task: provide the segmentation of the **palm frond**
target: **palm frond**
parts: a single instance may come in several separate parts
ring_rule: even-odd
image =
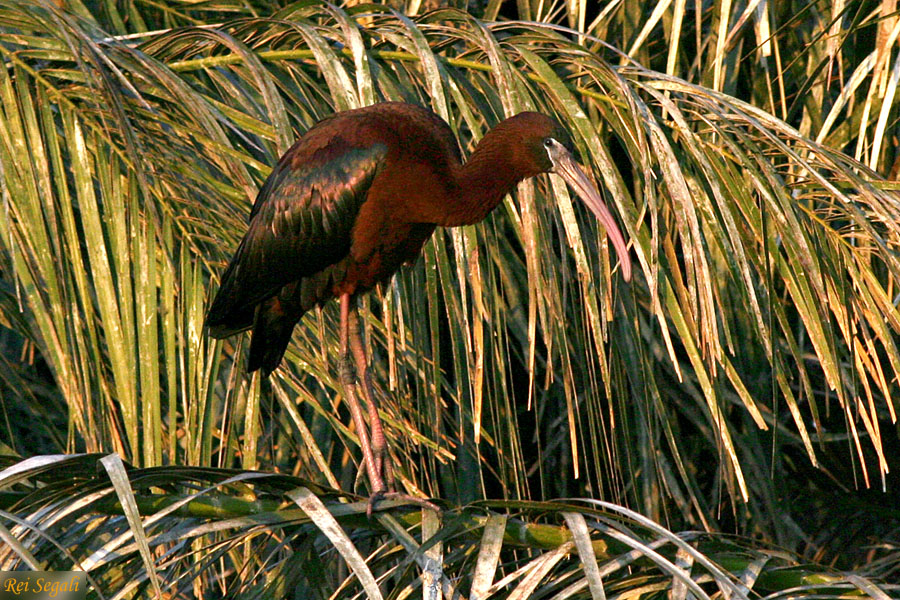
[[[897,593],[900,589],[859,575],[847,576],[802,562],[787,552],[750,545],[743,539],[692,532],[674,533],[623,507],[595,501],[478,503],[445,511],[437,522],[432,511],[408,510],[390,500],[368,520],[365,502],[341,503],[349,498],[292,477],[264,473],[178,467],[97,469],[110,455],[39,456],[7,466],[0,474],[2,515],[14,523],[7,532],[29,549],[10,545],[0,550],[0,565],[9,570],[27,553],[42,570],[86,570],[97,598],[147,594],[154,579],[167,597],[323,597],[323,590],[334,590],[343,597],[400,597],[410,594],[431,598],[461,594],[479,598],[603,598],[629,593],[690,595],[701,599],[724,593],[733,598],[778,597],[782,592],[826,598],[861,592],[872,597]],[[136,523],[121,507],[132,502],[141,515]],[[422,587],[422,571],[430,573],[434,584],[430,592]],[[348,573],[341,558],[353,554],[358,557]],[[114,482],[116,472],[126,477],[127,491]]]
[[[181,464],[289,472],[320,484],[352,490],[356,439],[343,420],[334,367],[337,316],[331,306],[309,316],[298,329],[284,367],[265,385],[242,374],[243,342],[210,343],[201,328],[208,293],[243,231],[246,213],[260,183],[297,134],[333,111],[391,98],[430,106],[450,123],[467,153],[494,122],[523,109],[539,109],[564,121],[631,239],[641,272],[629,286],[619,281],[604,238],[554,178],[527,183],[483,224],[436,234],[417,263],[368,300],[366,335],[403,485],[409,490],[465,504],[485,496],[521,500],[576,496],[602,497],[707,531],[731,527],[798,548],[810,538],[783,505],[780,481],[812,464],[845,484],[883,485],[891,464],[900,358],[897,292],[900,201],[895,187],[869,167],[888,173],[893,102],[889,76],[897,41],[888,35],[843,86],[832,87],[815,69],[788,91],[787,73],[815,61],[757,67],[772,75],[740,101],[740,88],[754,58],[793,54],[803,40],[774,26],[747,56],[741,31],[775,18],[772,6],[737,19],[726,2],[695,18],[696,32],[717,31],[693,58],[661,61],[659,23],[647,31],[622,26],[617,8],[578,32],[532,22],[486,22],[447,8],[410,18],[380,6],[289,5],[268,16],[242,3],[220,2],[127,18],[109,1],[96,19],[46,3],[3,0],[0,4],[0,170],[4,219],[0,219],[1,321],[40,353],[24,377],[49,381],[69,408],[66,451],[115,452],[139,467]],[[884,27],[893,16],[834,11],[816,22]],[[637,63],[592,35],[628,31]],[[845,49],[822,37],[809,46],[838,62]],[[238,549],[225,543],[207,565]],[[853,159],[839,150],[862,148]]]

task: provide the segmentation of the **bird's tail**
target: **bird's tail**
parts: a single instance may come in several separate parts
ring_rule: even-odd
[[[271,374],[279,365],[290,341],[294,327],[302,316],[302,312],[298,314],[287,314],[277,296],[260,304],[257,310],[252,332],[247,372],[252,372],[258,369],[262,369],[265,376]]]
[[[223,275],[220,286],[210,306],[205,319],[205,326],[208,332],[213,338],[220,339],[226,338],[251,328],[254,322],[254,317],[258,300],[247,298],[247,290],[254,286],[243,285],[233,276],[236,260],[229,266]]]

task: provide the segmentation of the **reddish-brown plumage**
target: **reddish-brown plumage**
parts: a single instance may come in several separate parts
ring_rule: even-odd
[[[478,223],[524,178],[551,171],[560,172],[583,197],[587,178],[572,176],[571,145],[568,135],[554,120],[536,113],[523,113],[502,122],[486,134],[464,165],[450,127],[433,112],[404,103],[384,103],[334,115],[313,127],[282,157],[259,194],[251,214],[250,227],[226,272],[206,320],[212,335],[221,338],[253,327],[249,369],[275,370],[282,357],[294,326],[307,310],[334,297],[354,296],[389,278],[404,263],[414,260],[436,227]],[[618,249],[626,278],[631,274],[624,242],[607,210],[601,217]],[[587,201],[593,210],[606,210],[598,196]]]
[[[563,177],[604,224],[618,253],[624,278],[629,280],[631,269],[625,242],[605,204],[572,157],[570,136],[552,119],[536,113],[521,113],[500,123],[484,136],[464,165],[450,127],[433,112],[405,103],[385,103],[336,114],[314,126],[281,158],[260,191],[250,215],[249,228],[226,271],[206,319],[210,335],[221,338],[253,328],[248,370],[262,369],[267,375],[279,365],[295,325],[306,311],[335,297],[341,299],[341,383],[357,430],[374,499],[386,490],[384,478],[391,479],[386,444],[369,378],[352,298],[390,277],[404,263],[414,260],[436,227],[470,224],[483,220],[521,179],[552,171]],[[358,401],[354,369],[368,404],[368,427]]]

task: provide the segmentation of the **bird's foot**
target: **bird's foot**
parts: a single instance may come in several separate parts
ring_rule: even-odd
[[[375,489],[383,491],[391,490],[395,489],[394,475],[391,458],[383,435],[375,438],[372,449],[375,472],[380,475],[381,481],[377,483]]]
[[[376,508],[377,504],[383,500],[394,500],[417,505],[423,508],[433,510],[439,514],[443,511],[437,505],[425,499],[394,491],[381,490],[372,494],[369,498],[366,511],[368,519],[372,517],[373,510]]]

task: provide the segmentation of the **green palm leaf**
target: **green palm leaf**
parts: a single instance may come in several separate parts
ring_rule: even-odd
[[[4,364],[0,386],[26,415],[40,414],[52,451],[115,452],[141,468],[235,468],[286,472],[335,489],[354,490],[356,440],[342,407],[335,369],[337,316],[334,306],[308,316],[298,328],[284,365],[267,383],[244,376],[242,339],[213,344],[201,329],[209,295],[244,230],[250,204],[275,159],[311,124],[334,111],[392,98],[430,106],[451,124],[466,154],[493,124],[523,109],[542,110],[564,122],[630,238],[639,273],[629,285],[621,282],[601,231],[573,204],[560,181],[548,178],[527,182],[481,225],[437,232],[418,262],[365,301],[366,337],[401,483],[406,489],[462,505],[499,495],[511,502],[587,495],[637,507],[647,516],[710,531],[733,529],[797,548],[818,536],[818,522],[796,504],[787,518],[782,498],[793,495],[783,480],[814,481],[820,469],[844,485],[884,486],[894,457],[900,318],[896,297],[900,202],[891,173],[895,36],[870,49],[855,37],[871,28],[891,33],[892,15],[790,6],[842,40],[772,26],[795,19],[768,5],[745,14],[723,2],[691,21],[680,2],[670,23],[666,8],[604,6],[591,22],[587,3],[567,4],[566,18],[579,32],[535,22],[486,22],[451,8],[407,18],[382,6],[337,7],[303,2],[272,10],[236,2],[139,4],[98,3],[96,16],[76,1],[65,11],[52,4],[3,0],[0,4],[0,172],[4,218],[0,220],[0,318]],[[228,558],[279,556],[248,569],[246,591],[316,555],[322,538],[300,536],[255,554],[241,544],[262,535],[268,522],[228,540],[170,543],[179,585]],[[521,595],[536,594],[556,572],[581,573],[565,552],[587,556],[585,532],[576,516],[566,526],[578,532],[564,552],[504,557],[504,576],[520,571]],[[557,578],[544,594],[599,593],[596,573]],[[376,553],[374,573],[402,577],[388,546]],[[136,546],[114,581],[131,581],[144,567]],[[555,10],[520,2],[521,16],[552,22]],[[490,570],[470,551],[456,550],[453,564]],[[840,86],[821,79],[828,63],[842,66]],[[66,428],[54,424],[49,408],[68,407]],[[485,591],[498,580],[484,576],[471,585]],[[629,51],[630,59],[603,44],[601,38]],[[10,523],[26,514],[7,504]],[[88,541],[88,517],[75,530]],[[5,404],[8,431],[18,430]]]
[[[15,489],[2,497],[4,516],[14,524],[3,532],[28,543],[29,551],[10,545],[0,550],[0,565],[15,564],[26,551],[41,569],[87,569],[93,591],[101,598],[123,593],[140,596],[149,592],[148,572],[161,583],[165,595],[204,597],[323,597],[323,590],[339,590],[341,595],[379,598],[386,589],[393,598],[411,593],[430,597],[419,576],[425,570],[435,578],[434,589],[486,598],[603,598],[625,592],[655,594],[666,592],[703,598],[723,593],[739,599],[791,591],[825,598],[858,591],[876,596],[898,592],[897,586],[880,585],[859,575],[848,576],[803,564],[784,551],[749,546],[746,541],[692,532],[672,533],[634,512],[609,503],[573,501],[552,503],[496,502],[456,509],[442,514],[437,530],[432,511],[409,512],[389,500],[372,521],[365,518],[366,502],[338,503],[333,493],[288,476],[182,467],[114,468],[100,454],[33,458],[0,471],[0,485]],[[144,523],[139,529],[122,514],[122,505],[133,502]],[[343,570],[340,557],[357,554],[351,572]],[[141,548],[147,545],[155,571],[147,571]],[[121,477],[135,489],[124,493],[111,479]],[[103,460],[109,472],[95,468]]]

